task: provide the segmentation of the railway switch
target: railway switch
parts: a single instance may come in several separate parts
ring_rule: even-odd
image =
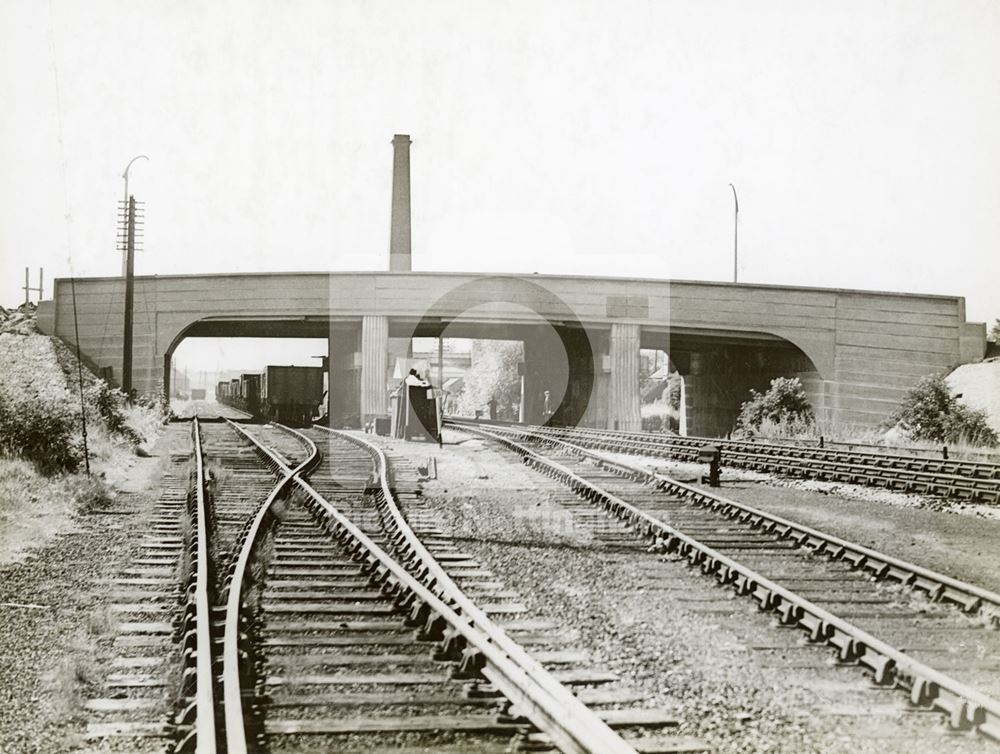
[[[721,452],[718,446],[711,445],[707,445],[699,448],[698,461],[710,464],[709,465],[708,475],[702,475],[700,479],[701,483],[707,483],[712,487],[716,487],[720,486],[721,467]]]

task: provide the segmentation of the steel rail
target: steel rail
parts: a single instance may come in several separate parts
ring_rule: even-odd
[[[523,436],[528,436],[550,444],[558,444],[578,455],[592,459],[624,476],[653,482],[661,489],[719,513],[764,529],[831,558],[848,561],[854,568],[863,568],[877,578],[893,580],[911,588],[925,592],[934,601],[945,600],[955,603],[968,613],[983,612],[995,625],[1000,626],[1000,594],[931,570],[805,525],[676,480],[668,475],[609,458],[598,452],[549,435],[537,435],[532,431],[500,430]]]
[[[919,486],[931,494],[1000,501],[1000,466],[985,463],[929,459],[919,457],[831,450],[759,442],[658,436],[585,429],[562,430],[555,428],[542,428],[546,432],[556,434],[563,432],[577,433],[596,443],[613,444],[615,438],[634,447],[638,446],[653,453],[658,448],[693,456],[705,443],[719,446],[730,460],[740,466],[782,472],[808,477],[825,477],[907,490]]]
[[[196,751],[200,754],[214,754],[217,746],[215,717],[216,711],[214,688],[215,684],[212,649],[208,549],[207,509],[205,499],[205,478],[199,419],[195,415],[192,425],[194,440],[194,454],[196,461],[196,513],[197,517],[195,579],[194,591],[196,614],[196,718],[195,722],[196,738]]]
[[[1000,479],[1000,464],[986,461],[932,458],[898,453],[880,453],[869,451],[841,450],[830,448],[755,440],[739,440],[690,436],[663,435],[623,430],[609,430],[594,428],[572,428],[573,431],[594,436],[619,437],[650,443],[696,449],[706,444],[715,444],[725,448],[744,449],[748,452],[766,455],[788,454],[805,459],[838,460],[879,468],[900,468],[911,471],[921,467],[930,473],[968,475],[983,481]],[[557,431],[569,428],[543,427],[547,431]]]
[[[282,463],[275,453],[233,423],[261,454],[283,471],[284,476],[257,513],[245,539],[229,590],[224,643],[225,698],[227,729],[239,732],[228,740],[230,754],[247,753],[239,677],[239,611],[241,606],[242,576],[268,509],[280,493],[291,483],[297,485],[326,516],[328,522],[333,522],[333,535],[353,541],[356,557],[367,560],[374,578],[380,581],[383,592],[404,592],[441,617],[466,646],[462,658],[478,670],[561,750],[570,754],[635,754],[635,750],[611,731],[611,737],[596,735],[600,731],[562,699],[558,699],[508,656],[481,631],[413,577],[405,568],[372,541],[334,506],[311,487],[299,474],[318,461],[318,451],[293,470]],[[275,425],[301,438],[316,452],[316,445],[302,434],[282,425]],[[597,717],[577,700],[589,716]],[[607,726],[597,718],[598,725]]]
[[[421,583],[464,615],[532,679],[563,706],[566,724],[587,732],[588,738],[605,753],[633,751],[611,728],[558,681],[519,644],[513,640],[482,611],[453,580],[412,530],[398,505],[390,483],[390,467],[384,451],[379,446],[360,436],[316,425],[320,429],[360,447],[372,458],[376,475],[380,483],[380,501],[388,513],[387,529],[391,529],[389,540],[407,554],[406,564],[414,572]]]
[[[808,632],[811,641],[827,643],[837,647],[841,661],[856,661],[872,670],[876,683],[909,689],[911,703],[938,709],[947,714],[952,727],[958,729],[972,728],[995,740],[1000,740],[1000,702],[908,656],[877,638],[669,525],[583,478],[564,466],[501,434],[478,427],[468,427],[468,431],[490,438],[514,451],[529,465],[561,481],[578,494],[593,501],[630,525],[665,551],[677,551],[706,575],[715,577],[721,585],[731,587],[740,595],[751,596],[759,602],[762,609],[777,611],[783,624],[802,628]]]
[[[279,475],[279,480],[257,511],[246,533],[228,586],[223,643],[223,698],[227,748],[228,754],[244,754],[248,753],[243,707],[242,675],[240,671],[240,617],[243,601],[244,576],[258,535],[271,506],[299,472],[318,462],[318,448],[308,440],[310,453],[307,458],[294,468],[290,468],[279,456],[254,438],[236,423],[226,420],[231,427],[247,440],[268,466]]]
[[[373,578],[381,581],[380,587],[384,593],[406,593],[442,618],[455,633],[464,640],[466,647],[462,654],[527,718],[540,730],[546,734],[557,748],[568,754],[635,754],[635,750],[615,735],[617,742],[593,737],[593,725],[577,725],[582,722],[574,710],[568,709],[563,700],[556,698],[466,617],[461,615],[417,579],[399,562],[383,550],[299,475],[292,480],[326,515],[328,531],[354,551],[354,558],[365,561]]]
[[[649,455],[674,455],[690,459],[705,443],[718,446],[732,465],[805,477],[828,478],[894,489],[912,490],[964,499],[1000,502],[1000,465],[967,461],[929,459],[919,457],[835,450],[757,442],[670,436],[614,430],[531,426],[531,430],[547,436],[569,437],[605,449],[629,450]],[[449,418],[448,422],[467,426],[469,420]],[[516,425],[490,424],[499,428]]]

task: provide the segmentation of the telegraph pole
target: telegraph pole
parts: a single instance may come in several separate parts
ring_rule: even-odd
[[[122,390],[131,400],[132,380],[132,350],[133,328],[134,280],[135,222],[135,211],[136,207],[134,197],[130,196],[128,200],[126,234],[125,294],[124,333],[122,372]]]
[[[141,238],[142,213],[141,204],[135,200],[134,196],[129,196],[123,208],[122,227],[119,233],[119,245],[124,254],[125,266],[124,332],[123,339],[121,389],[130,398],[132,389],[132,364],[134,289],[134,259],[137,243]]]
[[[23,288],[25,292],[25,304],[28,304],[30,300],[30,291],[37,291],[39,302],[43,297],[43,268],[39,268],[39,282],[37,287],[31,287],[29,280],[29,268],[25,267],[25,284]]]

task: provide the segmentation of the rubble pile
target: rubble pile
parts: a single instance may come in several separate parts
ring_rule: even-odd
[[[31,302],[27,302],[11,310],[0,305],[0,334],[7,333],[25,336],[37,333],[36,319],[37,305]]]

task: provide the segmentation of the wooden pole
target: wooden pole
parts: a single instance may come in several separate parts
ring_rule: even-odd
[[[131,195],[128,200],[127,215],[127,230],[124,329],[124,335],[122,369],[122,389],[130,400],[132,387],[132,351],[133,329],[134,277],[135,214],[135,199]]]

